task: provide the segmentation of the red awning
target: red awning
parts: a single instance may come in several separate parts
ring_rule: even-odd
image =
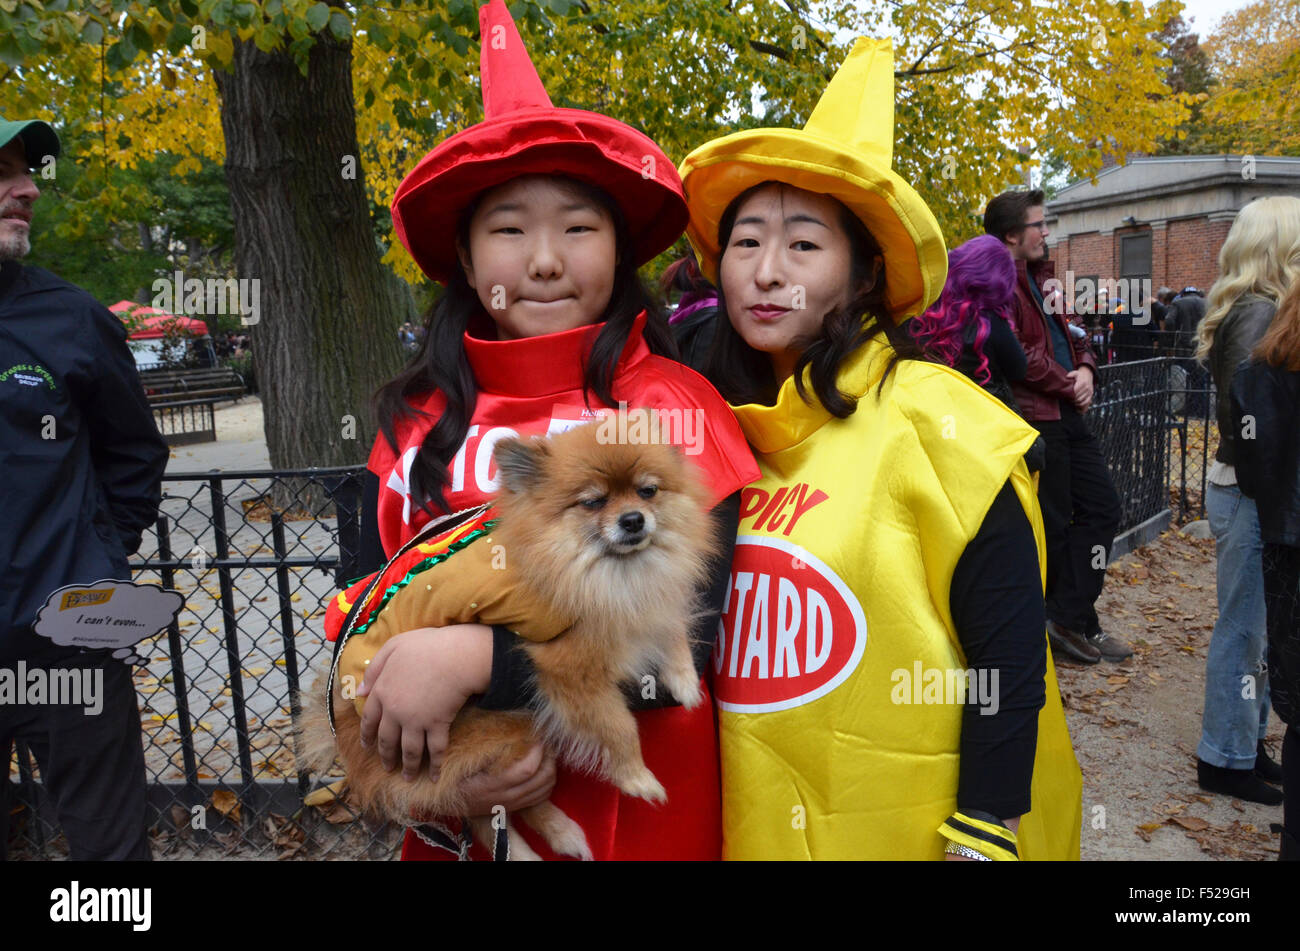
[[[177,326],[193,336],[203,336],[208,334],[208,326],[204,321],[188,317],[176,315],[145,305],[140,305],[128,300],[122,300],[108,308],[111,312],[121,315],[130,313],[142,319],[142,328],[129,334],[129,339],[138,340],[162,338],[170,327]]]

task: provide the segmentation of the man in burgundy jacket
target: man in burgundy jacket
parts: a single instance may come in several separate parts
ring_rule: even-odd
[[[1014,313],[1016,334],[1026,354],[1028,370],[1024,380],[1011,385],[1022,414],[1042,435],[1048,449],[1038,491],[1047,542],[1047,603],[1048,633],[1055,653],[1090,665],[1104,658],[1118,663],[1132,655],[1131,647],[1119,638],[1102,632],[1094,604],[1102,589],[1112,541],[1119,523],[1121,503],[1112,482],[1099,444],[1082,420],[1093,399],[1097,363],[1084,334],[1072,334],[1064,315],[1064,294],[1044,289],[1054,274],[1054,264],[1048,259],[1042,190],[1018,190],[1002,193],[989,202],[984,217],[985,231],[1003,241],[1015,260],[1018,276]]]

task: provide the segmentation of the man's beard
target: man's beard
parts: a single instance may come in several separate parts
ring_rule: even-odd
[[[30,240],[27,233],[21,233],[8,238],[0,238],[0,263],[12,260],[19,260],[27,255],[31,249]]]

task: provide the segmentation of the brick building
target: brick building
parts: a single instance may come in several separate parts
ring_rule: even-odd
[[[1218,253],[1238,211],[1253,198],[1284,194],[1300,197],[1300,157],[1212,156],[1133,157],[1126,165],[1103,168],[1094,181],[1082,180],[1064,188],[1047,204],[1045,219],[1051,233],[1047,239],[1059,278],[1066,283],[1067,272],[1073,272],[1076,294],[1100,281],[1150,281],[1153,290],[1165,285],[1177,290],[1191,284],[1206,292],[1216,279]]]

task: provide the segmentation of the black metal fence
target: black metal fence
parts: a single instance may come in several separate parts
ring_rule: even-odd
[[[1171,521],[1178,524],[1205,517],[1204,502],[1206,482],[1218,439],[1213,384],[1204,368],[1185,358],[1165,357],[1116,363],[1100,366],[1097,393],[1086,420],[1102,445],[1114,483],[1124,505],[1120,532],[1130,531],[1169,510]]]
[[[139,649],[150,663],[136,672],[158,857],[237,855],[244,858],[395,857],[401,830],[359,819],[342,801],[304,805],[311,780],[297,767],[292,730],[298,719],[298,691],[330,657],[322,626],[325,602],[341,585],[358,575],[360,468],[284,472],[219,472],[167,476],[156,530],[147,534],[133,565],[136,579],[180,590],[187,600],[180,616],[155,642]],[[1167,357],[1102,366],[1093,410],[1086,417],[1101,442],[1124,505],[1121,532],[1133,529],[1172,511],[1175,520],[1202,517],[1208,455],[1213,439],[1213,389],[1195,386],[1180,359]],[[62,854],[60,839],[27,749],[17,749],[20,812],[11,823],[13,856],[50,857]]]
[[[362,821],[341,801],[325,801],[319,808],[302,803],[311,780],[296,764],[294,749],[300,687],[310,686],[331,652],[321,626],[326,601],[340,585],[358,575],[360,468],[285,472],[219,472],[167,476],[157,528],[146,535],[133,565],[135,581],[151,581],[182,592],[187,599],[180,615],[160,637],[137,648],[150,662],[136,671],[156,854],[160,857],[238,855],[242,857],[392,857],[400,841],[397,829]],[[11,823],[12,854],[42,858],[60,855],[63,848],[28,750],[17,748],[20,812]]]
[[[150,404],[157,428],[170,446],[188,445],[216,440],[214,409],[216,400],[212,398]]]

